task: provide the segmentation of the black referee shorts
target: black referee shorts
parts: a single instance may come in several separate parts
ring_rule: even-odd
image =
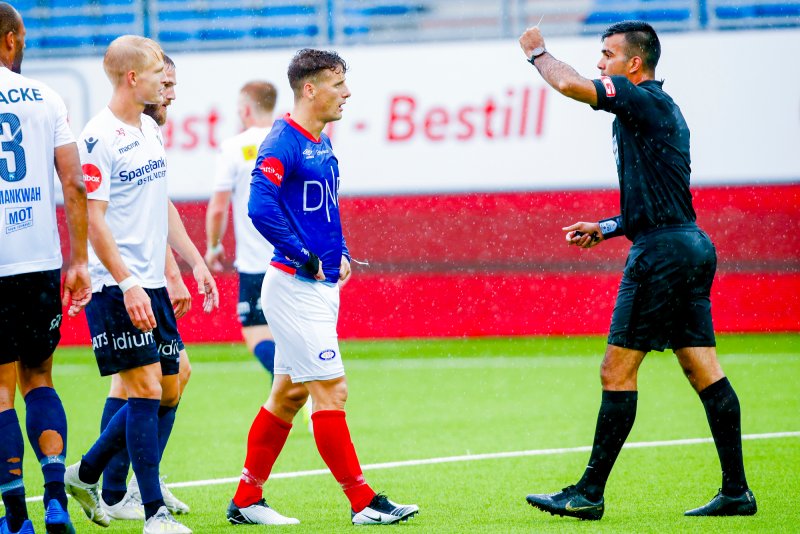
[[[656,229],[639,235],[630,249],[613,313],[608,342],[613,345],[643,351],[716,346],[711,313],[710,292],[716,269],[716,251],[709,237],[693,223]]]
[[[25,367],[36,367],[52,355],[60,340],[60,327],[62,316],[60,297],[60,288],[61,278],[60,269],[36,272],[0,277],[0,337],[3,341],[3,347],[0,351],[0,365],[20,360]]]

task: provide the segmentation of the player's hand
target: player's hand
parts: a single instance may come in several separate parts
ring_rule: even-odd
[[[321,260],[319,262],[319,266],[318,270],[314,276],[314,278],[318,281],[323,281],[327,278],[326,277],[323,270],[323,264]]]
[[[224,269],[222,262],[225,256],[223,245],[219,244],[215,247],[207,247],[206,253],[204,257],[206,264],[211,271],[217,273],[222,272]]]
[[[88,272],[88,268],[86,264],[80,264],[78,265],[70,265],[66,272],[64,283],[64,288],[62,298],[62,305],[69,308],[67,312],[70,317],[75,317],[90,302],[92,293],[90,277]]]
[[[179,273],[177,276],[167,276],[167,289],[174,312],[177,319],[182,317],[191,309],[192,295]]]
[[[561,229],[566,232],[566,240],[569,245],[574,245],[585,249],[592,248],[604,240],[599,224],[595,222],[578,222]]]
[[[151,306],[151,301],[149,297],[142,287],[137,285],[124,292],[123,296],[125,307],[134,326],[144,332],[151,332],[157,325]]]
[[[198,263],[193,269],[193,274],[198,286],[198,292],[204,296],[203,309],[204,313],[209,313],[214,309],[219,308],[219,295],[215,280],[213,278],[207,266],[203,263]]]
[[[348,260],[346,256],[342,256],[340,265],[339,274],[339,286],[342,287],[348,282],[352,273],[350,261]]]
[[[527,59],[530,58],[535,48],[545,48],[545,44],[544,39],[538,26],[534,26],[525,30],[519,39],[519,43]]]
[[[309,273],[314,273],[314,279],[318,281],[325,281],[325,275],[323,269],[323,265],[321,259],[317,255],[312,252],[309,253],[309,258],[303,266]]]

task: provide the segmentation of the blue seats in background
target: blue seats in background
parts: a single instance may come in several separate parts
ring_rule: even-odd
[[[290,27],[286,26],[280,27],[255,27],[250,30],[250,34],[257,39],[282,39],[290,37],[313,37],[319,34],[319,27],[309,25],[307,26],[302,26]]]
[[[46,54],[48,48],[58,55],[99,53],[115,36],[125,33],[141,34],[148,32],[177,51],[238,47],[315,45],[407,41],[437,39],[431,29],[442,24],[441,17],[450,17],[450,23],[462,15],[459,9],[446,10],[435,0],[220,0],[12,0],[12,4],[23,13],[28,31],[27,39],[33,56]],[[758,0],[594,0],[584,12],[583,23],[576,32],[591,31],[625,19],[638,19],[651,22],[660,30],[685,30],[800,26],[800,1]],[[525,0],[483,0],[483,10],[499,9]],[[475,9],[482,0],[460,0]],[[564,6],[565,12],[575,16],[574,5]],[[465,27],[464,38],[469,38],[471,29]],[[515,28],[515,20],[505,26]]]
[[[756,7],[756,12],[757,16],[766,17],[795,17],[800,16],[800,2],[792,3],[785,2],[774,4],[760,5]]]
[[[585,23],[590,25],[611,24],[624,20],[642,20],[653,23],[666,22],[678,22],[689,21],[692,17],[692,11],[685,0],[596,0],[593,11],[586,17]]]

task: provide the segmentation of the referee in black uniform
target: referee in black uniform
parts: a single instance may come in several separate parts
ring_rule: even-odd
[[[568,65],[555,59],[547,50],[538,26],[526,30],[519,40],[526,57],[553,88],[564,95],[616,115],[613,125],[613,145],[620,185],[621,215],[596,222],[579,222],[565,228],[568,243],[588,249],[609,238],[625,235],[632,243],[614,309],[606,353],[601,367],[602,397],[592,452],[587,468],[578,483],[553,494],[529,494],[526,501],[543,511],[586,519],[600,519],[604,511],[603,494],[608,476],[634,422],[637,402],[637,371],[647,352],[671,348],[704,406],[722,467],[722,489],[707,505],[685,513],[692,516],[756,514],[756,501],[747,484],[743,467],[739,400],[717,361],[709,294],[716,268],[716,251],[708,236],[696,225],[690,190],[689,130],[679,108],[654,77],[660,53],[660,42],[651,25],[638,21],[624,21],[611,26],[603,33],[599,80],[585,79]]]

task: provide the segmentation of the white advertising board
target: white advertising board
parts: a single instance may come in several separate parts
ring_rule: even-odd
[[[593,188],[617,186],[611,148],[611,115],[567,99],[548,87],[525,59],[515,40],[343,48],[337,50],[349,62],[348,84],[352,92],[342,120],[333,125],[331,135],[342,173],[342,194],[350,195]],[[662,57],[656,74],[682,109],[692,132],[693,184],[800,181],[800,64],[786,57],[800,49],[800,30],[775,30],[771,31],[662,34]],[[292,99],[285,72],[294,50],[266,50],[216,53],[174,54],[178,76],[177,94],[165,132],[168,148],[171,193],[175,199],[196,199],[209,197],[215,154],[221,140],[240,131],[235,106],[239,88],[250,79],[267,79],[279,88],[278,113],[291,111]],[[111,88],[102,70],[101,57],[70,60],[25,62],[22,72],[51,84],[66,99],[76,133],[108,100]],[[600,38],[549,38],[547,48],[586,77],[597,78]]]

